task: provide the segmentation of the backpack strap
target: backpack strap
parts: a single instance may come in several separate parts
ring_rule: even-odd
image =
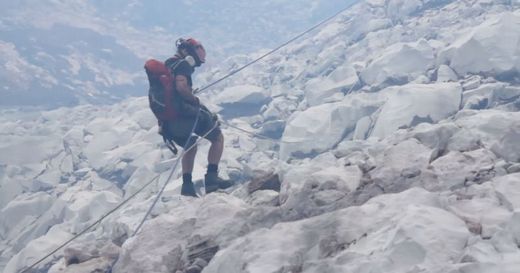
[[[177,67],[184,61],[187,61],[180,56],[176,54],[165,62],[166,67],[169,69],[170,73],[173,77],[175,77],[174,72]],[[173,63],[170,63],[171,62]]]

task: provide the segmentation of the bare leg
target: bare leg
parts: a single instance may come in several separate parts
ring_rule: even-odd
[[[209,149],[208,156],[208,163],[210,164],[214,164],[218,165],[222,155],[224,146],[224,140],[223,135],[221,132],[218,137],[215,140],[211,141],[211,145]]]
[[[192,149],[187,151],[184,155],[182,159],[182,170],[183,174],[192,173],[194,166],[195,157],[197,152],[197,146],[194,146]]]
[[[223,152],[224,142],[224,138],[221,132],[215,140],[211,141],[211,145],[208,154],[208,168],[207,172],[205,176],[205,182],[206,194],[213,192],[219,189],[225,189],[230,187],[234,184],[230,181],[219,178],[217,170],[220,159]]]

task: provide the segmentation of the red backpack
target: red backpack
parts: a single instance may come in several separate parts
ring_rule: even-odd
[[[166,145],[175,155],[178,151],[173,141],[172,137],[168,135],[168,130],[163,127],[168,126],[168,121],[176,120],[177,114],[173,106],[174,92],[174,76],[172,76],[169,70],[164,63],[153,59],[146,61],[146,62],[144,67],[149,81],[149,91],[148,95],[150,108],[158,120],[160,128],[159,134],[161,134]]]
[[[148,95],[150,108],[160,123],[164,121],[172,121],[178,116],[173,106],[174,92],[174,78],[163,62],[153,59],[146,61],[146,62],[144,67],[149,81],[149,91]]]

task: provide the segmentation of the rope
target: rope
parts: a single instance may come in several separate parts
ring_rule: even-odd
[[[267,140],[274,142],[281,142],[281,140],[275,139],[272,138],[267,136],[250,131],[247,130],[233,125],[228,122],[223,121],[223,123],[229,127],[236,129],[252,136]]]
[[[256,137],[273,142],[278,143],[286,143],[288,144],[301,143],[301,141],[286,141],[278,139],[273,139],[275,138],[270,137],[244,129],[233,125],[228,122],[224,121],[222,121],[222,123],[229,127],[233,128],[237,130],[241,131],[254,137]]]
[[[264,54],[256,59],[237,69],[231,72],[225,76],[199,89],[196,93],[200,93],[213,86],[228,78],[237,73],[270,55],[310,32],[316,29],[322,25],[328,22],[351,7],[356,2],[354,2],[331,16],[327,18],[303,32],[295,36],[289,40],[277,47]]]

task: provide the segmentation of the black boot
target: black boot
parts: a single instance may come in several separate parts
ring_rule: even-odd
[[[213,192],[219,189],[225,189],[230,187],[234,184],[231,181],[220,178],[216,172],[210,172],[205,175],[205,182],[206,194]]]
[[[194,197],[198,197],[195,190],[194,185],[193,183],[189,182],[185,182],[182,184],[181,191],[181,195],[186,196]]]

